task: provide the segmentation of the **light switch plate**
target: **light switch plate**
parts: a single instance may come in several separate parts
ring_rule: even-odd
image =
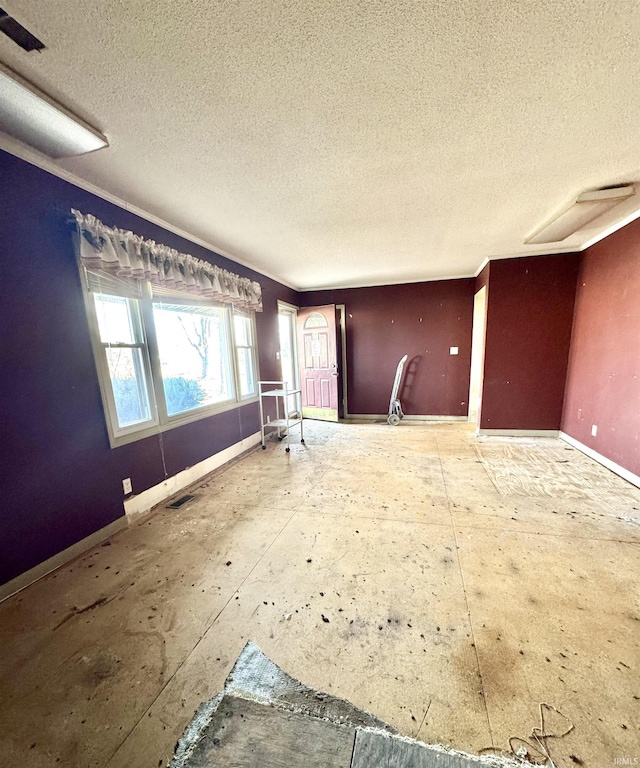
[[[450,355],[458,355],[459,351],[459,348],[457,347],[450,347]]]

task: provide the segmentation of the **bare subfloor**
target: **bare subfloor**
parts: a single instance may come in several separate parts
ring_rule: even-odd
[[[196,500],[178,510],[163,509],[0,605],[0,763],[4,768],[108,766],[112,768],[154,768],[170,759],[176,740],[198,705],[221,690],[230,667],[249,638],[292,675],[371,712],[410,736],[474,752],[507,749],[510,736],[527,737],[539,721],[539,703],[555,705],[575,726],[571,734],[549,742],[557,765],[613,766],[616,758],[640,758],[640,492],[559,440],[474,438],[467,424],[306,424],[306,445],[293,444],[290,456],[279,443],[254,453],[199,485]]]

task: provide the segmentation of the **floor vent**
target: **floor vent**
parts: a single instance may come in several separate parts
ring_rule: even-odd
[[[181,497],[173,502],[167,506],[167,508],[176,509],[181,507],[181,506],[195,498],[195,496],[193,495],[188,494]]]
[[[0,7],[0,31],[7,35],[7,36],[27,52],[43,50],[46,46],[37,38],[5,11]]]

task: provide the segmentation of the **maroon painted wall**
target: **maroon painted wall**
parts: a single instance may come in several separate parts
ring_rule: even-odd
[[[256,315],[261,377],[279,378],[277,319],[277,299],[297,302],[297,293],[8,154],[0,150],[0,260],[2,264],[0,312],[0,405],[1,421],[0,458],[0,584],[7,581],[124,515],[121,479],[131,477],[135,493],[165,480],[158,435],[111,450],[109,443],[68,220],[71,207],[96,215],[106,224],[127,229],[260,281],[264,292],[264,313]],[[163,433],[167,475],[173,475],[259,430],[258,404],[251,404]]]
[[[568,360],[576,282],[580,254],[567,254],[491,261],[490,265],[483,388],[480,427],[487,429],[560,430],[564,391]]]
[[[388,412],[390,395],[398,362],[405,353],[409,355],[400,397],[405,414],[463,416],[468,414],[468,404],[474,285],[473,278],[410,284],[302,293],[299,300],[304,307],[330,303],[345,304],[346,312],[348,410],[350,414],[384,414]],[[456,357],[448,354],[451,346],[460,347]]]
[[[640,220],[636,220],[586,251],[583,255],[578,281],[562,426],[564,432],[635,474],[640,476]],[[591,437],[591,427],[595,424],[598,428],[597,437]]]

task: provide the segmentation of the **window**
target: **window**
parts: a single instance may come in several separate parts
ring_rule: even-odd
[[[153,303],[153,315],[158,345],[160,366],[167,412],[171,416],[205,406],[226,402],[235,398],[229,335],[227,326],[228,310],[220,307],[210,308]]]
[[[313,312],[315,313],[310,314],[305,322],[304,327],[305,329],[319,327],[328,327],[328,323],[324,315],[318,312]]]
[[[118,427],[122,429],[151,420],[151,411],[146,360],[146,346],[143,339],[138,302],[133,299],[96,293],[94,297],[100,340],[106,361],[116,413]]]
[[[295,389],[298,382],[296,352],[296,332],[297,310],[296,308],[283,302],[279,301],[278,306],[279,340],[280,351],[281,373],[282,379],[287,385],[288,389]]]
[[[238,312],[227,305],[214,305],[167,291],[151,294],[150,285],[139,291],[117,278],[85,272],[86,303],[106,417],[112,446],[120,445],[234,407],[239,403],[256,397],[257,375],[254,315]]]
[[[298,375],[296,347],[297,308],[284,302],[278,301],[278,318],[281,372],[281,376],[288,389],[296,389],[298,385]],[[288,412],[294,412],[297,406],[296,396],[289,396],[287,406]]]

